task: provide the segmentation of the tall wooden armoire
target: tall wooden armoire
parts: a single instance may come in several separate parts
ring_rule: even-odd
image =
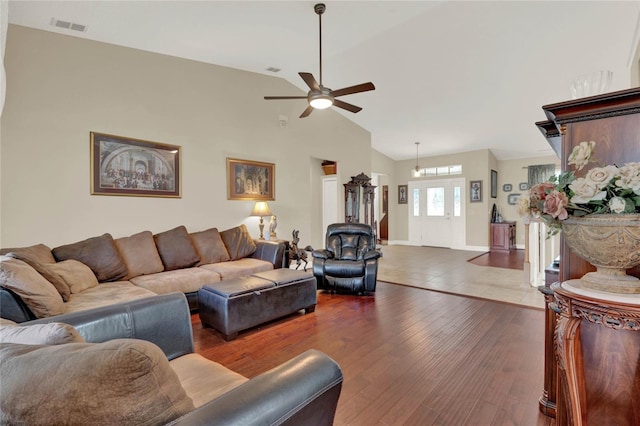
[[[637,396],[640,392],[640,330],[609,327],[594,323],[587,318],[582,320],[578,337],[581,343],[581,364],[579,381],[584,394],[583,418],[577,420],[569,417],[566,396],[553,348],[548,346],[554,343],[554,312],[547,312],[546,331],[545,389],[541,401],[541,410],[547,414],[556,414],[557,425],[573,424],[604,425],[631,425],[640,424],[640,407]],[[574,147],[583,141],[596,141],[594,158],[601,165],[614,164],[621,165],[628,162],[640,162],[640,87],[627,90],[543,106],[548,121],[535,123],[556,149],[559,141],[562,171],[569,170],[568,157]],[[561,239],[559,275],[560,282],[581,277],[595,268],[572,252]],[[640,267],[626,272],[640,278]],[[550,123],[555,126],[560,136],[551,128]],[[554,296],[547,295],[548,301]],[[611,310],[612,317],[617,314]]]

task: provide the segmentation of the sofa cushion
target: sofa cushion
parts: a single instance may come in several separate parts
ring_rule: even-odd
[[[127,272],[127,268],[120,255],[110,234],[106,233],[101,236],[89,238],[75,243],[57,247],[52,250],[54,257],[59,261],[73,259],[85,264],[90,267],[100,282],[109,281],[116,281],[126,276]]]
[[[133,277],[160,272],[164,271],[164,266],[158,252],[154,241],[153,234],[149,231],[145,231],[126,237],[120,238],[115,240],[115,244],[125,263],[128,271],[126,278],[129,279]]]
[[[23,261],[33,268],[56,288],[64,302],[68,301],[71,291],[64,279],[57,273],[49,268],[50,265],[55,265],[55,263],[41,263],[39,257],[28,251],[19,251],[7,253],[7,256]]]
[[[75,343],[53,346],[6,344],[0,345],[0,369],[2,380],[0,391],[1,420],[3,424],[75,424],[125,424],[148,425],[164,424],[195,409],[193,403],[184,390],[161,349],[148,341],[129,339],[119,339],[101,343]]]
[[[127,302],[132,300],[145,298],[155,296],[156,294],[148,290],[138,287],[127,281],[119,281],[115,282],[103,283],[95,287],[90,288],[78,294],[72,294],[69,301],[65,305],[67,313],[77,312],[99,307],[117,304]]]
[[[250,258],[243,258],[243,259],[206,265],[201,266],[199,269],[206,269],[210,271],[213,271],[219,274],[222,280],[228,280],[251,275],[255,273],[271,270],[274,268],[272,263],[258,259]]]
[[[229,255],[223,241],[217,228],[212,228],[207,230],[189,234],[200,257],[200,261],[196,266],[206,264],[222,262],[230,260]]]
[[[68,324],[54,322],[46,324],[37,324],[21,326],[15,325],[0,325],[0,343],[12,343],[36,345],[55,345],[67,343],[83,343],[84,339],[80,335],[74,327]]]
[[[167,271],[151,275],[139,276],[131,279],[131,282],[137,286],[144,288],[158,294],[163,294],[180,291],[184,293],[197,292],[203,285],[220,281],[220,275],[216,272],[200,268],[193,267],[171,271]]]
[[[76,260],[68,259],[48,266],[49,270],[63,279],[72,294],[80,293],[85,290],[99,285],[96,277],[91,269],[86,265]]]
[[[64,313],[65,309],[64,303],[56,288],[33,268],[26,263],[20,260],[4,256],[0,256],[0,285],[9,289],[16,293],[25,303],[37,318],[43,318]]]
[[[37,244],[32,246],[15,248],[8,248],[0,249],[0,255],[4,255],[11,252],[15,252],[26,253],[31,257],[35,259],[40,263],[55,263],[56,261],[52,253],[51,249],[47,246],[43,244]]]
[[[174,370],[187,394],[192,400],[195,406],[198,407],[226,393],[249,380],[245,377],[215,362],[209,360],[198,354],[193,353],[182,356],[170,361],[170,366]]]
[[[154,240],[165,270],[169,271],[193,266],[198,263],[200,259],[191,239],[185,227],[180,226],[173,229],[160,233],[154,235]]]
[[[226,247],[231,260],[241,259],[249,256],[254,253],[257,247],[246,227],[243,223],[242,225],[223,231],[220,234],[223,241]]]

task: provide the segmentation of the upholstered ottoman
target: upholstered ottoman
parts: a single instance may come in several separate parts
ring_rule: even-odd
[[[257,273],[252,276],[214,283],[203,286],[198,292],[199,314],[203,327],[212,327],[222,333],[226,341],[236,339],[238,332],[304,309],[306,313],[314,312],[317,298],[316,279],[311,273],[287,269],[276,269],[268,271]]]

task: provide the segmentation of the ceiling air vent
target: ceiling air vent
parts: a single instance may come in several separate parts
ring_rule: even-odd
[[[51,18],[50,23],[51,26],[54,26],[60,28],[67,29],[75,31],[84,32],[86,32],[87,27],[84,25],[66,21],[55,19],[57,18]]]

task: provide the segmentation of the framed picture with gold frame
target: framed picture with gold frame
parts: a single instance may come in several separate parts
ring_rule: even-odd
[[[275,164],[271,163],[229,158],[227,158],[227,172],[228,200],[253,200],[266,201],[275,200]]]
[[[112,195],[135,196],[166,197],[181,198],[181,169],[180,165],[181,153],[181,147],[174,145],[94,132],[90,132],[91,170],[91,195]]]

